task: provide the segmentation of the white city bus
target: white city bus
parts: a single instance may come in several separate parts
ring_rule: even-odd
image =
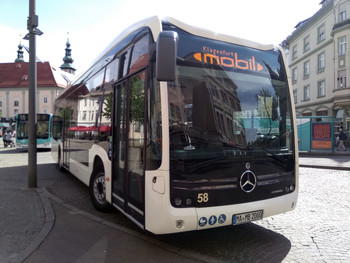
[[[85,73],[55,101],[55,115],[63,117],[63,138],[54,142],[53,155],[60,167],[68,170],[88,186],[92,202],[97,209],[104,211],[114,206],[144,230],[159,234],[206,229],[244,223],[289,211],[295,208],[298,194],[298,159],[295,117],[288,74],[283,53],[279,47],[260,44],[190,26],[172,18],[162,20],[157,17],[151,17],[130,27],[118,36]]]

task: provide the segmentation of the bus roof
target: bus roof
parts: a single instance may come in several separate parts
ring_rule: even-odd
[[[211,39],[215,39],[221,41],[227,42],[250,47],[262,50],[269,50],[274,48],[274,45],[266,45],[255,42],[237,37],[219,33],[202,28],[190,25],[187,24],[175,19],[171,17],[165,17],[163,20],[168,22],[194,35],[195,35]]]
[[[162,29],[161,21],[158,16],[154,16],[142,20],[132,25],[120,33],[102,53],[96,58],[92,64],[93,65],[98,61],[103,58],[106,54],[130,34],[138,29],[145,27],[149,27],[151,30],[153,37],[153,38],[155,42],[157,38]]]
[[[88,70],[96,63],[100,60],[111,50],[130,34],[135,31],[141,28],[145,27],[149,27],[151,31],[154,42],[156,42],[159,34],[162,30],[162,21],[165,21],[190,33],[199,36],[211,39],[215,39],[226,42],[254,48],[262,50],[269,50],[274,48],[274,45],[266,45],[255,42],[237,37],[219,33],[202,28],[190,25],[182,22],[171,17],[166,17],[163,19],[161,19],[157,16],[153,16],[142,20],[132,25],[120,33],[111,43],[93,62],[81,75],[76,78],[78,81],[82,75]]]

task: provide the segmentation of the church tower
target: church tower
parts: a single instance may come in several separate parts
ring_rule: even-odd
[[[66,43],[66,47],[65,52],[66,50],[65,57],[63,59],[64,63],[60,66],[61,70],[62,70],[69,73],[74,75],[76,70],[72,64],[74,60],[72,59],[71,54],[71,50],[69,40],[69,38],[68,38]]]
[[[17,57],[15,61],[16,62],[24,62],[23,54],[24,52],[22,51],[23,47],[21,43],[18,45]]]

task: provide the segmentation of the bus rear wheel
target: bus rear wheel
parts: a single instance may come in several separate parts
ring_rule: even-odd
[[[92,174],[89,190],[90,190],[90,198],[92,203],[97,210],[104,212],[109,212],[111,209],[111,205],[107,202],[106,197],[106,190],[105,183],[106,183],[104,170],[102,166],[97,166],[94,170]]]

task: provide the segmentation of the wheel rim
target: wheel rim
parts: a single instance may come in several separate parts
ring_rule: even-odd
[[[106,201],[106,193],[105,182],[105,178],[104,173],[99,173],[96,177],[96,178],[93,184],[93,188],[94,196],[97,202],[101,203],[99,204],[104,204]]]

